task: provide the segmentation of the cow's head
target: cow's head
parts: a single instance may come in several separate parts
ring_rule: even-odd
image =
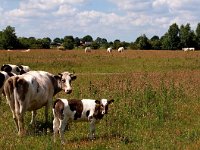
[[[30,67],[29,66],[19,65],[18,66],[19,74],[21,75],[25,73],[30,71]]]
[[[70,94],[72,92],[71,81],[75,80],[76,78],[76,76],[72,73],[66,72],[62,72],[64,73],[59,73],[57,77],[56,75],[57,80],[58,78],[60,82],[59,82],[61,89],[65,91],[65,93]]]
[[[101,101],[97,100],[95,101],[96,105],[95,109],[94,116],[96,119],[100,119],[103,118],[104,114],[107,114],[108,112],[108,106],[115,101],[113,99],[109,100],[105,99],[101,99]]]

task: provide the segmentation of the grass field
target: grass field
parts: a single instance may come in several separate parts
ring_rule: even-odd
[[[114,104],[110,107],[108,115],[97,125],[97,139],[91,142],[87,137],[89,130],[87,123],[71,123],[69,131],[65,132],[66,145],[61,145],[59,139],[55,144],[52,139],[52,112],[49,110],[51,114],[49,118],[49,132],[45,135],[43,131],[44,115],[44,109],[38,110],[37,121],[38,124],[36,130],[28,126],[30,119],[30,112],[26,112],[26,128],[28,131],[28,135],[21,138],[18,137],[12,117],[10,109],[3,96],[0,100],[0,149],[34,149],[72,149],[86,150],[90,149],[101,150],[110,149],[108,150],[151,149],[198,149],[200,146],[200,68],[200,51],[191,52],[175,51],[138,51],[128,50],[123,53],[114,52],[110,54],[106,53],[106,50],[97,50],[87,54],[80,50],[65,51],[51,50],[32,50],[27,53],[16,51],[0,51],[0,64],[10,63],[13,64],[22,64],[30,66],[32,70],[44,70],[56,74],[65,71],[74,71],[77,76],[77,80],[72,83],[73,91],[70,95],[66,95],[64,92],[60,92],[56,97],[69,98],[91,98],[95,99],[106,98],[111,98],[115,99]]]

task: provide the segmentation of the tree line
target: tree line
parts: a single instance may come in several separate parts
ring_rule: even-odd
[[[91,35],[87,35],[82,38],[76,37],[75,38],[71,35],[60,38],[58,37],[52,40],[48,37],[38,39],[34,37],[17,37],[15,31],[15,27],[7,26],[4,30],[0,31],[0,48],[5,50],[10,49],[45,49],[56,48],[58,47],[64,50],[69,50],[77,48],[83,48],[89,45],[93,49],[104,49],[110,47],[116,49],[121,46],[131,49],[148,50],[152,49],[155,50],[176,50],[181,49],[187,47],[193,47],[196,49],[200,49],[200,23],[198,23],[196,29],[192,30],[189,23],[185,25],[181,25],[180,28],[176,23],[172,23],[174,24],[170,25],[168,31],[164,35],[160,37],[156,35],[149,39],[145,34],[140,36],[133,42],[129,42],[121,41],[117,39],[113,41],[108,42],[106,38],[102,38],[98,37],[94,40]]]

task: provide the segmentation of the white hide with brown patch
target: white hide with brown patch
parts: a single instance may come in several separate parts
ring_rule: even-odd
[[[72,90],[71,84],[70,84],[72,80],[74,80],[77,78],[73,74],[68,72],[64,72],[58,75],[54,75],[50,73],[43,71],[31,71],[27,73],[22,75],[18,75],[11,77],[6,81],[4,85],[4,89],[8,103],[9,103],[13,116],[15,122],[17,127],[18,132],[19,136],[24,134],[24,115],[26,111],[32,111],[32,118],[31,123],[35,123],[36,110],[41,108],[41,107],[45,106],[45,119],[46,123],[48,119],[48,109],[52,104],[52,100],[54,95],[63,90],[68,94],[70,94]]]
[[[99,100],[87,99],[78,100],[74,99],[69,100],[65,99],[57,99],[54,103],[53,108],[53,112],[54,118],[53,122],[54,138],[54,143],[56,140],[56,134],[59,132],[61,139],[61,141],[64,145],[64,139],[63,137],[66,125],[72,120],[73,121],[84,121],[89,122],[90,126],[90,133],[89,135],[90,139],[94,139],[95,137],[95,123],[103,118],[104,115],[107,114],[108,110],[108,105],[115,101],[112,99],[113,100],[102,99],[100,102]]]

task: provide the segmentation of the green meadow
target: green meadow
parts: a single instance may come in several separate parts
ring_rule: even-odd
[[[44,108],[38,110],[36,128],[30,127],[31,113],[27,112],[25,118],[25,124],[27,131],[27,135],[23,137],[18,137],[16,129],[9,106],[6,102],[5,96],[0,98],[0,149],[24,150],[29,149],[35,150],[42,149],[48,150],[55,149],[103,150],[107,149],[109,150],[134,149],[138,150],[153,149],[198,149],[200,146],[200,67],[200,51],[191,52],[175,51],[157,51],[127,50],[123,53],[119,53],[115,51],[106,54],[106,50],[97,50],[85,54],[83,50],[71,50],[67,51],[49,50],[31,50],[30,52],[14,51],[6,51],[0,50],[0,64],[19,64],[28,65],[33,70],[43,70],[56,74],[65,71],[73,72],[77,75],[77,79],[72,83],[73,91],[70,95],[66,95],[63,91],[57,94],[54,98],[76,98],[80,99],[85,98],[98,99],[105,98],[109,99],[113,98],[115,101],[111,106],[108,113],[96,126],[96,139],[92,141],[88,139],[89,128],[89,124],[85,122],[71,123],[68,130],[65,133],[66,144],[62,146],[58,138],[56,143],[53,142],[52,129],[52,110],[49,110],[49,121],[48,125],[44,125]],[[48,132],[44,133],[44,126],[48,126]]]

